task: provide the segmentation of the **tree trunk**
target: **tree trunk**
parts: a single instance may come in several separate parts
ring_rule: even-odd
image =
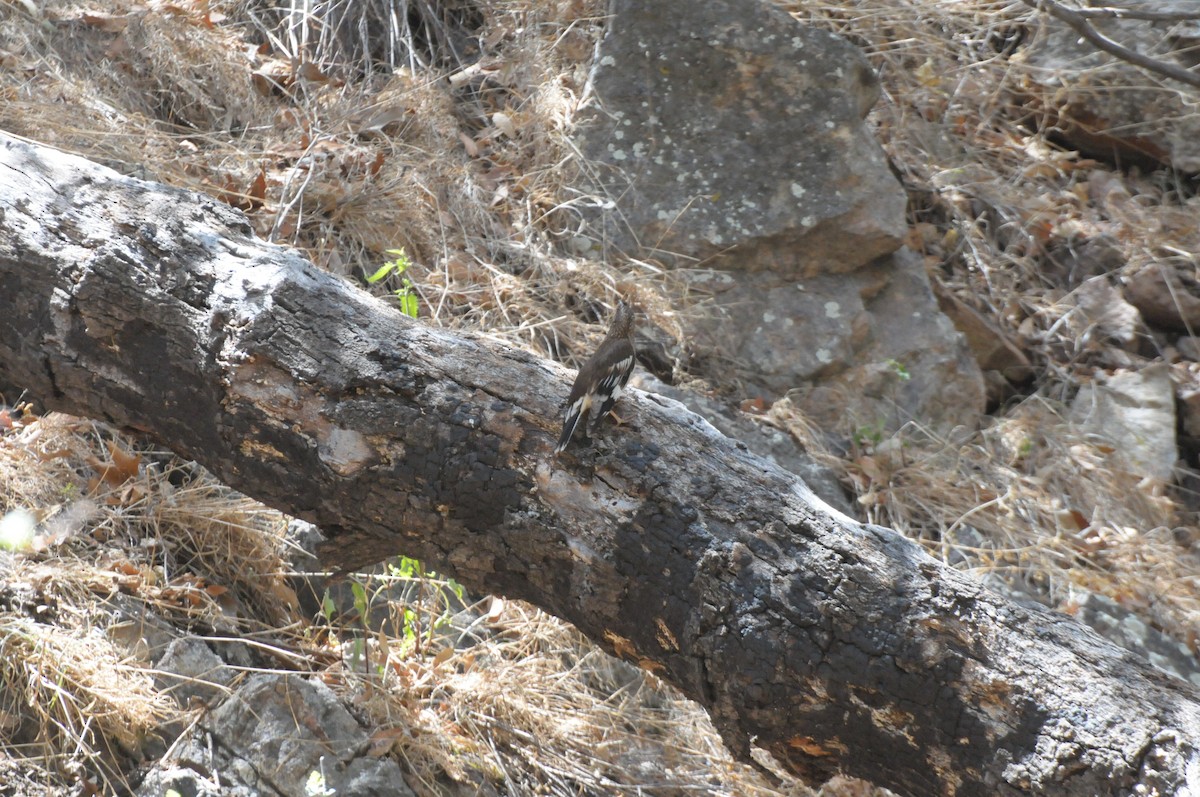
[[[673,402],[635,391],[621,400],[624,424],[551,460],[569,372],[517,348],[418,324],[287,249],[255,239],[243,215],[209,197],[130,179],[76,157],[0,135],[0,390],[27,389],[50,407],[141,430],[252,497],[319,525],[330,538],[323,560],[334,569],[361,566],[401,552],[450,571],[470,588],[525,599],[571,622],[608,650],[653,671],[705,706],[736,755],[747,756],[751,741],[810,782],[843,771],[909,795],[1200,793],[1200,694],[1062,616],[1016,606],[938,563],[893,531],[859,524],[823,505],[796,477],[746,451]]]

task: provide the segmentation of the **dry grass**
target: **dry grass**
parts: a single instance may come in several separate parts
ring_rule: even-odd
[[[845,457],[824,457],[854,487],[867,520],[900,530],[924,543],[932,554],[960,568],[995,575],[1024,592],[1070,612],[1082,589],[1107,596],[1190,646],[1197,642],[1192,630],[1200,616],[1200,566],[1187,549],[1192,536],[1179,527],[1187,512],[1169,497],[1147,489],[1138,476],[1129,472],[1118,451],[1107,441],[1070,423],[1057,403],[1035,397],[1012,408],[977,433],[963,430],[946,438],[912,424],[876,442],[865,442]],[[776,422],[816,447],[811,431],[797,424],[791,410],[785,406],[773,410]]]
[[[210,634],[270,631],[285,639],[294,600],[283,579],[281,517],[215,483],[205,472],[164,452],[136,448],[102,425],[56,414],[42,418],[27,416],[0,439],[0,512],[5,519],[4,548],[0,553],[0,733],[1,747],[25,768],[44,769],[66,782],[91,783],[107,794],[127,791],[126,775],[147,750],[163,747],[155,732],[183,713],[154,683],[146,640],[129,624],[125,598],[181,628]]]
[[[136,759],[147,736],[178,711],[167,696],[155,692],[150,674],[142,667],[128,662],[98,628],[66,630],[61,624],[49,625],[12,611],[0,613],[0,708],[5,721],[4,736],[8,753],[60,775],[65,781],[94,780],[109,794],[124,788],[130,761]]]
[[[480,330],[570,362],[591,346],[617,293],[632,294],[668,336],[681,337],[678,315],[697,301],[676,277],[644,262],[597,263],[570,256],[587,198],[566,192],[564,176],[581,167],[567,134],[589,99],[587,78],[606,3],[599,1],[440,3],[446,14],[399,15],[386,0],[332,3],[329,20],[278,13],[263,1],[151,4],[114,0],[98,10],[68,0],[0,5],[0,128],[97,159],[129,174],[207,192],[246,210],[261,237],[297,246],[329,270],[358,277],[404,247],[424,315],[434,324]],[[980,430],[937,433],[913,425],[826,457],[858,494],[864,517],[899,528],[958,566],[1001,573],[1064,605],[1077,586],[1109,595],[1194,646],[1200,567],[1185,546],[1197,524],[1181,493],[1156,494],[1131,479],[1111,446],[1066,421],[1063,406],[1093,371],[1123,360],[1072,313],[1069,254],[1077,241],[1106,235],[1120,254],[1114,278],[1153,261],[1195,265],[1200,243],[1191,193],[1167,173],[1120,172],[1057,146],[1047,115],[1030,106],[1030,72],[1007,56],[1015,42],[1037,36],[1042,19],[1017,0],[872,0],[817,2],[780,2],[801,20],[840,32],[862,46],[882,75],[885,96],[870,119],[909,193],[913,247],[925,254],[930,275],[1018,342],[1035,363],[1038,379]],[[102,635],[112,594],[136,597],[178,626],[202,633],[261,633],[313,670],[332,658],[299,628],[282,555],[282,518],[219,487],[200,471],[85,422],[51,416],[0,436],[0,506],[33,512],[37,552],[6,556],[0,592],[3,645],[0,764],[35,788],[85,777],[115,789],[144,736],[174,712],[136,667],[138,653]],[[524,607],[510,606],[478,644],[448,653],[375,647],[385,673],[368,678],[337,664],[328,675],[361,696],[384,727],[397,729],[380,739],[436,794],[438,777],[485,780],[548,793],[768,794],[767,786],[727,757],[699,710],[602,656],[564,625]],[[853,440],[856,429],[812,431],[783,401],[771,417],[817,447],[830,431]],[[398,31],[381,44],[369,30]],[[111,724],[117,745],[102,744]]]

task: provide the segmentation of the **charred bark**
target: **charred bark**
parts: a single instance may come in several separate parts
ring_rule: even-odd
[[[635,391],[622,400],[625,426],[550,461],[569,372],[526,351],[417,324],[287,249],[256,240],[244,216],[208,197],[129,179],[81,159],[0,136],[0,387],[28,389],[48,406],[142,431],[259,500],[317,524],[332,538],[323,558],[330,567],[351,569],[401,552],[430,561],[476,589],[526,599],[570,621],[607,649],[654,672],[706,706],[734,751],[745,757],[752,742],[810,781],[842,771],[911,795],[1082,795],[1200,791],[1200,694],[1062,616],[1016,606],[941,565],[891,530],[861,525],[823,505],[797,478],[752,455],[674,403]]]

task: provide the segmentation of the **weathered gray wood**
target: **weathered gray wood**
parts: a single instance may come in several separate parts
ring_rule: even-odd
[[[550,462],[569,372],[520,350],[415,323],[287,250],[255,240],[243,215],[207,197],[128,179],[83,160],[0,136],[0,389],[27,388],[48,406],[144,431],[251,496],[320,525],[333,540],[323,556],[331,567],[352,567],[401,552],[427,560],[476,589],[527,599],[570,621],[609,650],[653,670],[707,707],[734,751],[745,756],[751,739],[800,775],[818,780],[840,770],[911,795],[1107,794],[1200,792],[1200,695],[1065,618],[1017,607],[938,564],[892,531],[860,525],[822,505],[795,477],[749,454],[673,404],[636,392],[622,400],[625,427]]]

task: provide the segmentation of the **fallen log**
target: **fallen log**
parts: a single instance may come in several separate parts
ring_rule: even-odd
[[[0,391],[28,390],[48,408],[94,417],[147,434],[256,499],[319,525],[331,540],[322,557],[331,568],[352,568],[402,553],[425,560],[476,590],[523,598],[571,622],[611,652],[653,671],[705,706],[734,752],[746,758],[753,743],[811,782],[842,771],[908,795],[1068,795],[1200,793],[1200,693],[1063,616],[1015,605],[942,565],[890,530],[860,524],[822,504],[798,478],[747,452],[675,403],[633,390],[622,399],[624,426],[552,459],[568,371],[518,348],[424,326],[314,266],[294,251],[256,239],[244,215],[207,196],[131,179],[80,158],[0,134]]]

